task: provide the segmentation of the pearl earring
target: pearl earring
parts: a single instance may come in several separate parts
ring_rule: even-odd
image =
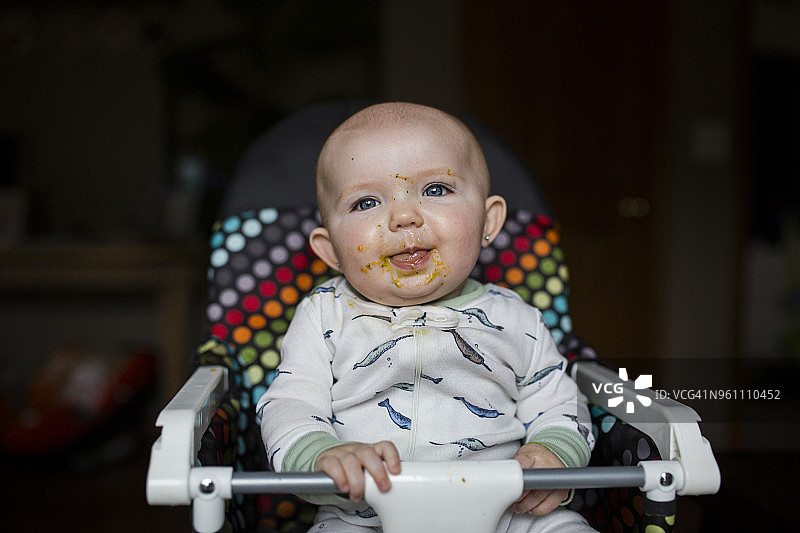
[[[484,238],[487,242],[488,241],[490,240],[490,236],[489,235],[485,235]]]

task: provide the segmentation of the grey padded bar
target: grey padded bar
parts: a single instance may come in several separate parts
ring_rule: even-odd
[[[523,485],[526,490],[539,489],[578,489],[612,487],[642,487],[645,483],[645,473],[643,468],[639,466],[597,466],[582,468],[525,469],[523,469]]]
[[[339,492],[332,478],[323,473],[316,472],[310,473],[234,472],[231,485],[234,493],[243,494],[288,493],[325,494],[334,494]]]
[[[639,466],[597,466],[599,467],[538,469],[523,469],[523,485],[525,490],[540,489],[573,489],[611,487],[642,487],[645,483],[644,469]],[[283,493],[331,494],[339,492],[333,480],[324,473],[285,473],[263,472],[234,472],[232,480],[233,493],[248,494]]]

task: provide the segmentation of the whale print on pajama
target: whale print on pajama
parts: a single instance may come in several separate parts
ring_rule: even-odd
[[[451,307],[447,307],[447,308],[470,317],[474,317],[483,325],[496,330],[501,331],[504,329],[503,326],[496,325],[491,322],[484,311],[479,308],[469,308],[461,310]]]
[[[459,396],[457,397],[453,397],[453,399],[460,401],[466,406],[468,410],[477,416],[483,418],[496,418],[505,414],[493,409],[488,409],[482,408],[468,402],[464,397]]]
[[[485,362],[485,357],[474,348],[454,329],[444,330],[449,333],[451,333],[459,350],[466,359],[477,365],[484,366],[490,373],[492,370]]]
[[[334,298],[338,298],[341,297],[341,293],[337,295],[335,287],[329,286],[320,286],[313,289],[309,295],[310,296],[314,296],[323,293],[332,293]]]
[[[562,370],[564,365],[563,361],[555,365],[549,366],[537,372],[528,380],[523,381],[524,377],[517,376],[517,382],[519,387],[525,387],[533,384],[543,379],[553,372],[557,370]]]
[[[353,366],[353,370],[369,366],[376,362],[385,352],[395,347],[398,341],[406,338],[413,337],[413,335],[409,334],[385,342],[370,351],[364,359]]]
[[[477,438],[469,437],[452,442],[438,443],[433,441],[429,441],[430,444],[437,446],[443,446],[450,445],[459,446],[459,451],[458,456],[461,457],[464,449],[466,449],[475,452],[484,450],[493,446],[494,445],[487,445]]]
[[[402,429],[409,430],[411,429],[412,422],[411,419],[400,413],[395,410],[390,404],[388,398],[378,403],[379,406],[386,408],[391,419],[393,423]]]

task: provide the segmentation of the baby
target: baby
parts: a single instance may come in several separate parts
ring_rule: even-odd
[[[322,504],[315,523],[326,531],[375,531],[380,519],[363,499],[365,469],[383,492],[390,489],[390,474],[400,474],[401,462],[516,458],[524,468],[586,467],[593,443],[585,399],[565,372],[566,366],[537,310],[503,287],[481,284],[469,278],[481,252],[499,233],[507,216],[505,199],[489,193],[489,174],[481,148],[470,130],[455,117],[435,109],[406,102],[372,105],[349,118],[330,135],[320,154],[317,167],[317,197],[323,225],[310,234],[310,247],[329,266],[343,274],[319,286],[301,302],[281,345],[282,362],[273,383],[258,403],[269,464],[277,471],[324,471],[350,500],[338,496],[306,498]],[[497,531],[593,531],[580,516],[560,505],[569,497],[566,490],[527,490],[503,516]]]

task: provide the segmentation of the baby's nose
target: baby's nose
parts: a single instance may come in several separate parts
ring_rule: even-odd
[[[424,223],[424,218],[418,200],[411,198],[405,199],[397,199],[393,201],[393,208],[390,223],[392,230],[397,230],[412,227],[421,227]]]

